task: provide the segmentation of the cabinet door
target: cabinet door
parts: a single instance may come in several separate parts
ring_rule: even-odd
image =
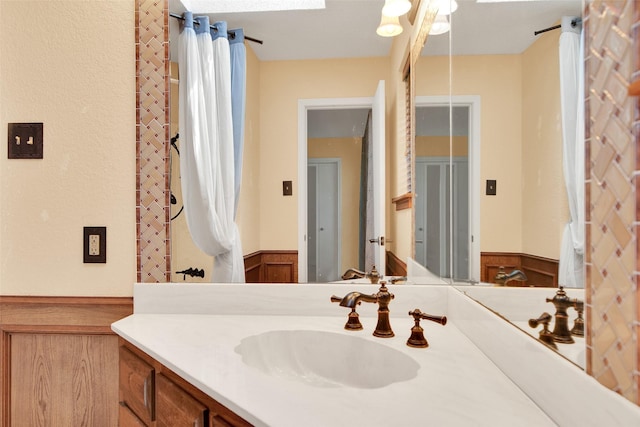
[[[129,407],[125,404],[121,402],[119,408],[119,418],[118,427],[146,427],[144,423],[139,419]]]
[[[130,351],[123,347],[120,347],[120,399],[126,406],[134,412],[136,416],[142,420],[145,424],[150,425],[154,418],[154,368]]]
[[[158,374],[156,377],[157,397],[156,404],[157,427],[172,427],[185,426],[204,427],[208,414],[207,407],[193,397],[162,374]]]

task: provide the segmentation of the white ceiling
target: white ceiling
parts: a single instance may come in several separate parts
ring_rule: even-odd
[[[325,0],[326,9],[293,11],[202,13],[202,10],[191,10],[196,15],[209,15],[211,22],[227,20],[229,29],[244,28],[245,35],[263,41],[263,45],[250,43],[251,47],[261,61],[388,56],[393,40],[377,36],[375,31],[380,21],[380,13],[385,0]],[[549,0],[478,3],[474,0],[457,0],[460,8],[451,15],[452,32],[442,35],[429,37],[422,55],[446,55],[451,44],[452,54],[515,54],[523,52],[535,39],[534,32],[557,24],[562,16],[580,16],[583,9],[583,0]],[[328,128],[331,135],[352,136],[356,125],[361,133],[362,114],[358,114],[357,123],[346,123],[343,131],[337,130],[335,123]],[[170,18],[171,56],[177,59],[174,42],[179,34],[179,23],[177,19]],[[169,0],[169,8],[172,13],[182,14],[186,9],[185,5],[195,0]],[[217,0],[208,0],[208,6],[215,10]],[[320,135],[320,130],[316,129],[313,135]],[[324,112],[323,117],[332,113]],[[197,4],[206,3],[201,0]]]
[[[196,15],[209,15],[211,21],[227,20],[229,29],[243,27],[246,35],[264,41],[262,45],[252,43],[251,47],[261,61],[383,56],[388,56],[392,39],[379,37],[375,32],[380,20],[380,12],[385,0],[326,0],[326,9],[287,11],[218,13],[204,13],[200,10],[191,10]],[[474,0],[458,0],[459,9],[451,15],[453,31],[444,35],[429,37],[425,49],[425,54],[447,54],[450,34],[454,54],[522,53],[535,39],[533,32],[554,25],[564,15],[581,15],[583,0],[549,0],[478,3]],[[185,5],[191,0],[169,0],[170,12],[181,14],[186,10]],[[176,19],[171,19],[171,40],[179,33],[179,27]],[[218,2],[211,0],[207,2],[213,10]],[[193,4],[205,4],[201,1]]]

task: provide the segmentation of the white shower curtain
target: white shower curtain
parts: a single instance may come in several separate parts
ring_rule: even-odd
[[[565,182],[571,219],[566,226],[563,234],[559,269],[559,285],[567,287],[578,288],[584,287],[584,203],[584,172],[585,164],[584,149],[584,83],[581,25],[572,26],[570,22],[578,17],[562,17],[559,53],[563,146],[563,163]]]
[[[204,252],[214,257],[212,282],[244,282],[244,272],[240,236],[234,220],[235,195],[234,190],[234,155],[231,107],[231,79],[229,45],[227,38],[226,23],[216,22],[216,31],[210,30],[207,16],[196,18],[198,25],[195,31],[192,13],[184,12],[184,27],[179,39],[179,71],[180,75],[179,96],[179,125],[182,144],[180,160],[181,180],[186,219],[194,243]]]

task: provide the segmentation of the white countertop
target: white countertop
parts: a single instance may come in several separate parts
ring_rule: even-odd
[[[450,320],[446,327],[426,320],[421,322],[430,346],[424,350],[405,346],[414,322],[401,307],[421,302],[404,289],[392,288],[397,297],[391,304],[391,324],[396,336],[392,338],[376,338],[371,335],[376,323],[374,304],[365,304],[359,308],[364,331],[352,332],[343,329],[348,309],[329,303],[330,292],[325,295],[324,302],[333,315],[227,314],[200,314],[136,313],[112,325],[114,331],[174,371],[188,381],[256,426],[388,426],[410,423],[455,426],[540,426],[555,425],[545,413],[537,406],[476,347]],[[267,374],[246,365],[235,349],[243,338],[273,330],[311,330],[353,335],[391,347],[413,358],[420,366],[416,378],[375,389],[364,389],[348,387],[317,387],[298,381]],[[446,306],[447,288],[436,290],[441,308]],[[418,304],[423,311],[439,315],[446,314]],[[287,313],[287,301],[281,301],[283,313]],[[140,303],[138,312],[151,310]],[[376,287],[363,288],[374,294]],[[341,291],[352,290],[343,286],[336,289]],[[174,298],[172,312],[177,311]],[[218,308],[226,305],[216,301]],[[245,301],[248,307],[252,306],[252,301]]]
[[[135,284],[134,289],[134,314],[113,324],[114,331],[256,426],[393,426],[397,425],[490,426],[606,425],[623,427],[640,425],[640,408],[602,385],[575,365],[451,286],[425,286],[395,285],[388,287],[396,298],[390,303],[391,323],[396,337],[384,339],[371,336],[376,323],[376,304],[362,304],[358,309],[365,330],[351,333],[343,329],[349,309],[330,303],[331,294],[342,296],[351,291],[373,294],[378,286],[351,284],[316,285],[278,284],[233,285],[227,284]],[[378,388],[355,388],[347,386],[320,387],[266,373],[245,364],[236,350],[242,339],[267,332],[292,330],[316,331],[364,339],[367,345],[377,343],[414,360],[420,367],[412,379]],[[448,315],[446,327],[423,319],[421,323],[430,346],[424,350],[405,346],[413,322],[407,313],[414,308],[436,315]],[[524,312],[537,312],[537,296]],[[515,302],[525,304],[521,298],[506,298],[509,308]]]
[[[456,426],[555,425],[541,410],[451,323],[444,326],[424,321],[425,335],[430,345],[426,350],[405,346],[413,321],[409,318],[392,318],[392,324],[396,337],[384,339],[371,336],[376,319],[361,317],[366,329],[355,333],[343,330],[344,316],[326,317],[159,314],[135,314],[114,324],[113,328],[117,333],[256,426],[342,426],[353,425],[386,426],[410,423]],[[266,374],[246,365],[234,350],[242,338],[274,330],[311,330],[350,334],[390,346],[410,356],[421,365],[416,378],[377,389],[359,389],[347,387],[327,388],[316,387],[297,381]]]

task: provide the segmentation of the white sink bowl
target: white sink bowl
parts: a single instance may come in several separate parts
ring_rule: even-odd
[[[349,387],[367,389],[381,388],[393,383],[409,380],[416,377],[420,366],[413,358],[384,344],[368,340],[355,336],[329,332],[300,330],[294,331],[269,331],[244,338],[234,351],[241,355],[244,363],[267,374],[303,382],[316,387]]]

